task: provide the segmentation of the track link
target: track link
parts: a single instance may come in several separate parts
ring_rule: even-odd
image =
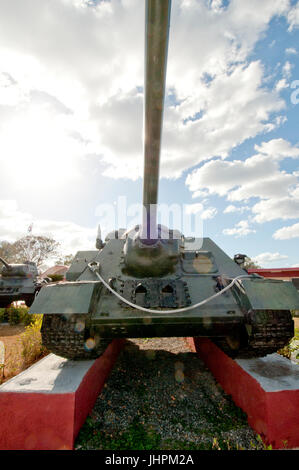
[[[249,312],[246,316],[247,334],[245,328],[240,332],[239,336],[240,344],[239,348],[233,349],[230,344],[229,338],[225,338],[217,339],[213,338],[212,341],[229,356],[233,358],[247,358],[262,357],[275,352],[282,348],[291,340],[294,335],[294,323],[290,311],[280,310],[281,311],[263,310]]]
[[[105,350],[112,340],[100,339],[99,337],[90,335],[89,330],[86,325],[88,320],[88,315],[68,315],[44,314],[41,330],[42,342],[45,347],[50,351],[55,354],[71,360],[92,359],[99,357]]]

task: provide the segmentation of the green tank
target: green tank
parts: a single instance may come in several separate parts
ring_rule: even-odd
[[[0,262],[2,266],[0,273],[0,308],[5,308],[15,301],[25,301],[27,306],[31,306],[36,294],[45,283],[45,281],[39,278],[38,270],[36,264],[33,262],[28,261],[22,264],[10,264],[0,257]]]
[[[220,249],[210,238],[199,239],[185,236],[176,230],[170,230],[156,223],[156,207],[158,196],[159,167],[165,84],[170,14],[170,0],[146,0],[145,110],[144,117],[144,179],[143,196],[144,216],[140,224],[128,230],[120,229],[110,234],[102,242],[100,230],[96,241],[96,250],[78,252],[66,276],[67,281],[43,287],[31,306],[30,313],[44,314],[41,332],[44,345],[55,354],[72,359],[99,357],[113,338],[154,337],[209,337],[231,357],[258,357],[274,352],[284,346],[294,336],[294,326],[291,310],[299,308],[299,294],[291,282],[263,278],[257,275],[249,275],[242,267],[244,255],[236,255],[234,261]],[[153,237],[151,228],[156,229]]]

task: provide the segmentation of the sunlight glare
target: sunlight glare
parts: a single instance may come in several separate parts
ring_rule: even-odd
[[[9,120],[0,132],[1,142],[1,152],[0,159],[13,184],[33,183],[36,188],[55,188],[69,181],[77,180],[79,176],[79,159],[85,152],[84,144],[66,128],[65,117],[53,117],[45,110],[40,107],[33,107],[29,112]]]

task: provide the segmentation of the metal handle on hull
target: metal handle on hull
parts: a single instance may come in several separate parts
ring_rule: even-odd
[[[155,314],[173,314],[183,313],[189,311],[206,304],[217,297],[223,294],[228,290],[232,288],[233,286],[239,279],[248,278],[252,279],[255,276],[251,275],[240,275],[232,279],[230,283],[220,291],[205,299],[195,304],[186,307],[169,310],[165,310],[151,309],[140,306],[129,301],[112,288],[103,278],[98,271],[99,267],[99,263],[89,263],[88,267],[97,277],[108,290],[123,302],[131,307],[148,313]]]
[[[163,114],[165,90],[166,72],[170,18],[171,0],[146,0],[145,41],[145,73],[144,136],[144,165],[143,204],[149,214],[150,204],[157,204],[158,193],[159,167]]]

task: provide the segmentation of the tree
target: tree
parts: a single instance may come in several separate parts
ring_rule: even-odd
[[[15,258],[16,252],[15,250],[14,243],[11,243],[7,241],[2,241],[0,244],[0,257],[7,261],[9,263],[13,263]],[[0,265],[0,269],[1,271],[1,267]]]
[[[244,265],[244,267],[246,270],[249,269],[259,269],[262,267],[258,265],[258,264],[251,260],[251,259],[252,258],[246,257]]]
[[[13,243],[2,241],[0,248],[0,256],[1,256],[11,263],[22,263],[26,261],[30,261],[35,262],[39,266],[43,264],[47,258],[57,256],[58,252],[59,243],[52,238],[44,236],[39,236],[27,235]]]
[[[59,274],[52,274],[47,276],[53,281],[51,282],[55,282],[62,281],[64,278],[64,276]]]
[[[71,265],[73,261],[75,256],[71,254],[67,255],[64,255],[60,256],[56,263],[58,265],[70,266]]]

